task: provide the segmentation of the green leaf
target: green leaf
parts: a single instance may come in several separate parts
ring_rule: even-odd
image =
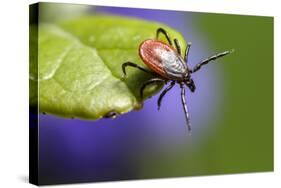
[[[139,57],[138,52],[139,44],[143,41],[150,38],[155,38],[155,33],[157,28],[162,27],[166,29],[172,38],[177,38],[183,49],[186,44],[182,36],[178,32],[163,24],[136,19],[112,16],[88,16],[69,21],[65,21],[57,24],[39,24],[38,55],[38,73],[35,67],[30,69],[30,85],[39,84],[39,111],[66,117],[75,117],[87,119],[96,119],[108,116],[112,112],[119,114],[123,114],[132,110],[141,108],[143,101],[140,97],[139,92],[141,85],[146,81],[151,78],[151,75],[132,68],[128,68],[128,76],[123,80],[121,67],[124,62],[131,61],[143,66],[145,66]],[[146,98],[150,97],[155,94],[161,89],[163,85],[153,85],[146,89],[144,94]],[[37,62],[31,58],[31,68]],[[36,101],[31,96],[30,101]],[[163,36],[162,40],[166,40]]]

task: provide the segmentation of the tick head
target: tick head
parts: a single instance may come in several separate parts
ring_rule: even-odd
[[[186,81],[185,79],[185,84],[188,86],[192,93],[193,92],[194,92],[196,88],[195,84],[192,78],[191,77],[187,77]]]

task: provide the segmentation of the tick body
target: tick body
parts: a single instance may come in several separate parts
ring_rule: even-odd
[[[172,79],[180,81],[184,79],[188,73],[187,68],[187,66],[183,59],[178,53],[177,51],[170,46],[163,42],[158,40],[148,39],[141,44],[139,50],[139,54],[144,63],[153,71],[158,74],[162,77],[168,80]]]
[[[186,47],[184,55],[181,54],[181,48],[179,44],[177,39],[174,39],[172,44],[172,41],[168,34],[163,28],[158,28],[156,34],[156,39],[148,39],[142,42],[139,47],[139,55],[147,67],[147,68],[141,66],[132,62],[126,62],[122,64],[122,69],[125,76],[126,74],[126,67],[130,66],[138,69],[147,73],[154,75],[154,77],[149,80],[142,85],[140,89],[140,94],[143,98],[143,92],[146,86],[157,82],[160,83],[169,84],[169,86],[163,90],[158,99],[158,110],[160,109],[161,103],[163,98],[168,91],[173,88],[176,83],[180,85],[181,91],[181,99],[185,116],[188,131],[191,131],[191,127],[190,118],[186,102],[185,95],[185,87],[189,88],[191,92],[194,92],[196,88],[193,80],[191,77],[192,74],[199,70],[202,66],[207,64],[212,61],[231,53],[233,50],[220,53],[214,55],[202,61],[195,65],[195,67],[191,68],[188,65],[188,55],[191,44],[189,42]],[[168,42],[168,43],[163,42],[158,40],[159,34],[164,34]]]

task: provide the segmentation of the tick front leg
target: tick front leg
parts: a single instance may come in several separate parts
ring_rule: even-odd
[[[181,55],[181,48],[177,39],[174,39],[174,43],[176,47],[178,54]]]
[[[222,57],[227,55],[235,51],[234,50],[233,48],[232,50],[219,53],[212,56],[204,60],[196,65],[191,72],[192,72],[192,73],[197,71],[204,65],[208,64],[210,62]]]
[[[147,73],[152,74],[152,72],[143,67],[140,66],[140,65],[130,62],[126,62],[122,64],[122,70],[125,77],[126,75],[126,67],[128,66],[136,68],[142,71]]]
[[[157,102],[158,106],[158,110],[160,110],[162,100],[165,95],[168,91],[172,89],[175,84],[174,80],[172,83],[171,81],[171,83],[160,95]]]
[[[189,114],[188,109],[186,104],[185,95],[185,91],[184,84],[182,84],[180,85],[181,89],[181,98],[184,111],[185,115],[186,123],[187,123],[187,127],[189,132],[191,131],[191,127]]]
[[[161,33],[164,34],[170,45],[171,46],[172,46],[172,42],[166,30],[162,28],[158,28],[156,34],[156,39],[160,38],[159,37],[160,32]]]
[[[187,44],[185,51],[184,61],[187,62],[188,60],[188,55],[190,50],[191,44],[190,42],[188,43]]]
[[[143,100],[143,92],[146,87],[147,86],[151,84],[159,82],[157,83],[166,83],[166,80],[164,80],[160,78],[153,78],[145,82],[142,86],[140,90],[140,95]]]

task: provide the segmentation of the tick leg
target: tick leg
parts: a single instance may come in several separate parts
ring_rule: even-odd
[[[234,52],[233,48],[232,50],[219,53],[212,56],[204,60],[196,65],[191,72],[193,73],[194,72],[198,71],[202,66],[207,64],[211,61],[213,61],[217,59],[227,55],[233,52]]]
[[[160,95],[157,102],[158,106],[158,110],[160,110],[162,100],[166,93],[171,89],[172,89],[172,88],[175,84],[174,80],[172,83],[171,81],[171,83]]]
[[[165,32],[167,31],[162,28],[158,28],[156,34],[156,39],[160,38],[159,37],[160,32],[161,33],[164,34],[170,45],[171,46],[172,46],[172,42],[167,32]]]
[[[187,62],[188,60],[188,56],[191,45],[191,43],[188,43],[186,47],[185,52],[184,61]]]
[[[143,92],[146,86],[147,86],[154,83],[158,82],[162,83],[166,83],[166,81],[160,78],[153,78],[145,82],[142,86],[140,90],[140,95],[143,100]]]
[[[178,54],[181,55],[181,49],[179,43],[177,39],[174,39],[174,43],[176,47]]]
[[[184,84],[182,83],[180,84],[181,90],[181,97],[182,103],[184,110],[186,120],[187,126],[189,132],[191,131],[191,127],[189,114],[188,109],[186,104],[185,95],[185,91]]]
[[[125,77],[126,75],[126,67],[128,66],[136,68],[142,71],[147,73],[152,74],[152,72],[143,67],[141,67],[141,66],[131,62],[126,62],[122,64],[122,70]]]

